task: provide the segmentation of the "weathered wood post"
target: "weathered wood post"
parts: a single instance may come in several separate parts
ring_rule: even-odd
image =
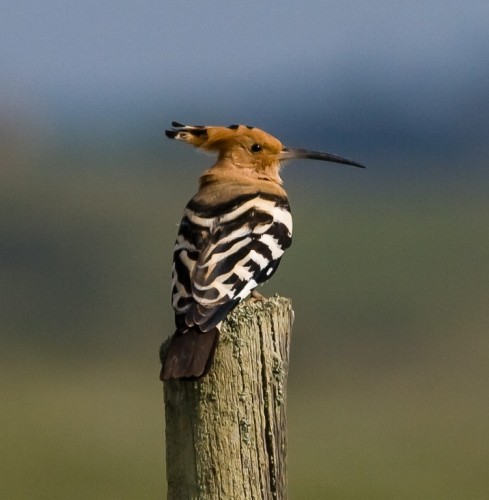
[[[200,381],[190,382],[170,380],[164,384],[166,424],[166,448],[168,500],[195,500],[286,499],[286,452],[287,444],[286,421],[286,390],[290,336],[293,314],[290,300],[276,296],[262,301],[246,302],[237,307],[222,325],[220,341],[211,372]]]

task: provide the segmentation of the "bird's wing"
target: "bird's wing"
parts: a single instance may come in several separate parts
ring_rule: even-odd
[[[242,300],[259,284],[268,280],[277,268],[284,250],[291,245],[292,222],[288,202],[282,198],[260,194],[238,201],[226,212],[205,219],[194,214],[188,214],[188,220],[206,236],[197,238],[193,246],[195,253],[188,247],[186,253],[179,254],[179,262],[187,261],[185,266],[187,271],[185,290],[187,306],[185,312],[185,322],[187,326],[198,325],[201,331],[207,331],[218,325],[235,306]],[[185,274],[177,269],[178,276]],[[183,267],[177,263],[176,267]]]

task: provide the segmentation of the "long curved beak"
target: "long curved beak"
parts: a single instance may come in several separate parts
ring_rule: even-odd
[[[334,154],[329,153],[305,150],[306,149],[294,149],[285,147],[280,155],[280,160],[303,159],[309,159],[325,161],[343,164],[361,168],[367,168],[361,164]]]

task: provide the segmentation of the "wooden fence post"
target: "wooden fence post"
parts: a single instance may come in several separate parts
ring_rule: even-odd
[[[290,300],[275,296],[263,301],[247,301],[236,308],[222,325],[220,341],[211,372],[199,381],[194,382],[170,380],[164,384],[164,392],[166,423],[166,448],[168,500],[195,500],[286,499],[286,453],[287,443],[286,420],[286,390],[290,336],[293,314]]]

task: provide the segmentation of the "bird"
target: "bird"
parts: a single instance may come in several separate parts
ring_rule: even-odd
[[[219,336],[220,325],[230,312],[251,294],[256,294],[255,288],[270,279],[277,269],[285,250],[290,247],[292,240],[292,220],[288,198],[280,176],[281,167],[285,161],[297,159],[319,160],[364,168],[364,165],[330,153],[285,147],[277,138],[258,128],[245,125],[216,126],[186,125],[172,121],[172,128],[165,131],[166,136],[209,152],[217,153],[217,161],[200,175],[198,192],[186,205],[173,251],[172,284],[172,304],[175,314],[175,331],[168,347],[163,343],[160,354],[162,364],[160,379],[165,382],[170,379],[197,380],[206,375],[211,368]]]

